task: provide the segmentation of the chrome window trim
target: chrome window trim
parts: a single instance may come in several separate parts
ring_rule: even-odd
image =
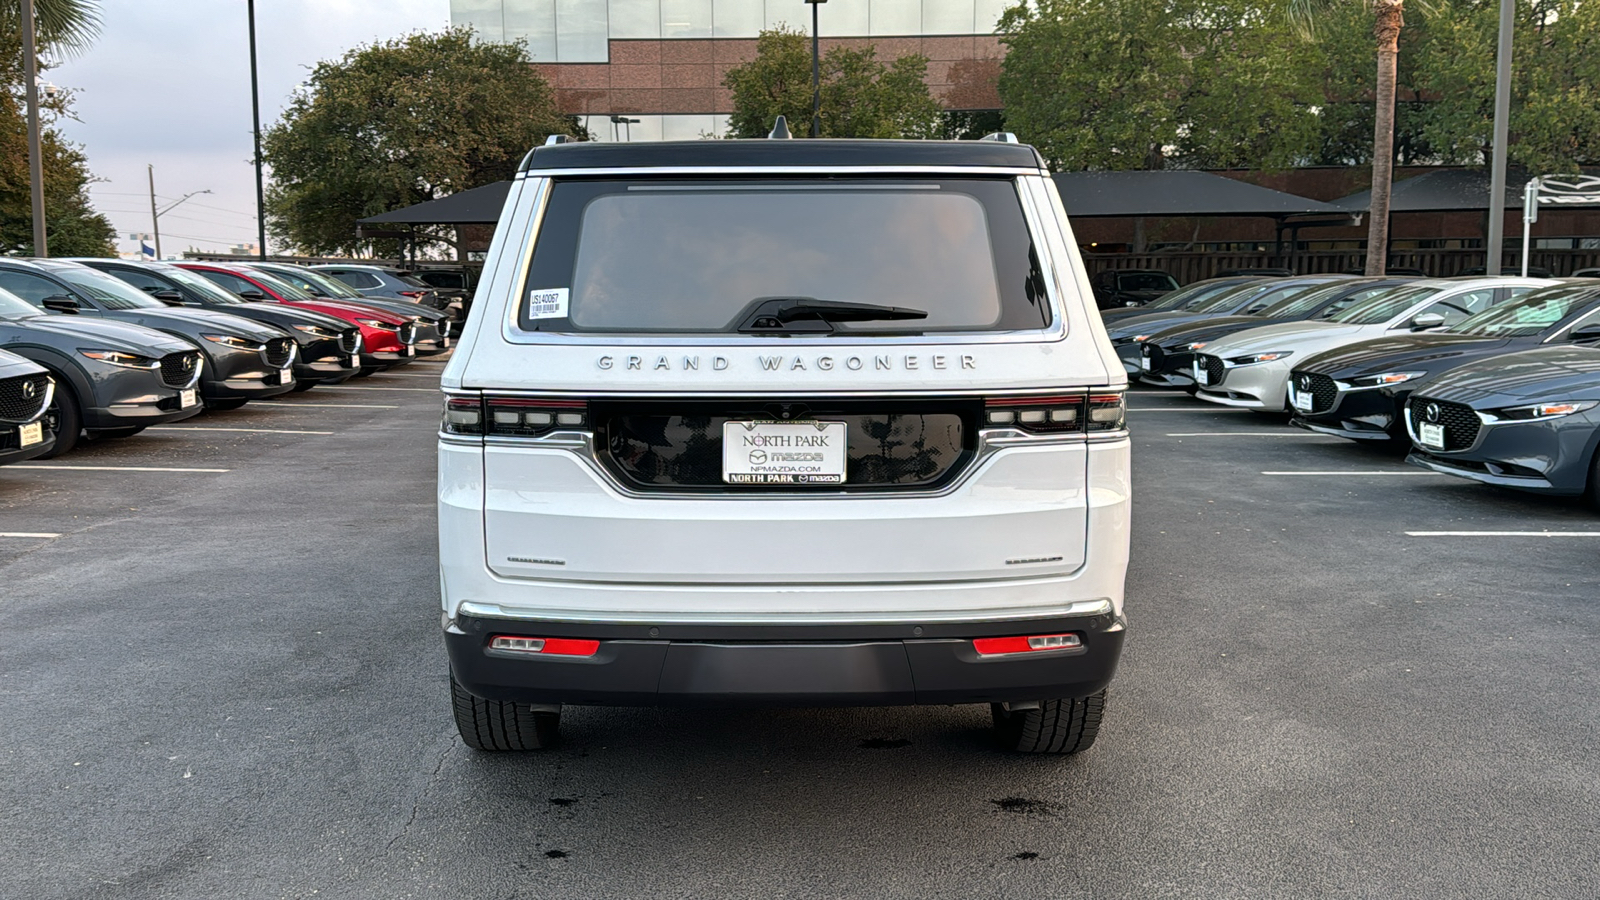
[[[517,178],[527,180],[558,177],[631,176],[721,175],[753,175],[914,174],[951,176],[976,175],[1037,176],[1043,174],[1039,168],[979,166],[880,166],[815,166],[783,165],[779,166],[648,166],[534,169],[519,173]]]
[[[501,321],[501,338],[512,345],[593,346],[692,346],[748,348],[853,346],[974,345],[1059,342],[1065,339],[1067,332],[1062,290],[1044,224],[1025,179],[1019,178],[1012,184],[1045,278],[1051,321],[1045,328],[1017,331],[952,332],[891,336],[805,335],[762,337],[721,333],[687,334],[569,334],[526,331],[520,327],[519,315],[526,289],[526,280],[549,200],[551,177],[539,176],[530,224],[515,258],[518,262]],[[950,178],[971,174],[1041,175],[1037,169],[959,169],[924,167],[819,167],[810,169],[789,167],[725,167],[717,168],[643,168],[587,170],[559,170],[560,175],[609,175],[738,174],[927,174]]]
[[[517,621],[574,622],[588,624],[694,624],[715,625],[764,624],[892,624],[984,622],[1110,615],[1114,609],[1111,599],[1102,597],[1059,605],[904,612],[762,612],[711,614],[682,611],[557,610],[529,608],[465,600],[457,605],[455,616]],[[676,584],[668,586],[625,583],[582,582],[586,585],[657,592],[773,590],[774,585]],[[829,593],[881,588],[881,584],[818,584],[818,590]],[[1062,580],[1063,576],[1050,576],[1034,579],[1043,582]],[[1018,579],[1006,579],[1006,583],[1015,584]]]

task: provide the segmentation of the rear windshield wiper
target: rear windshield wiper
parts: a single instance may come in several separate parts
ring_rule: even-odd
[[[929,314],[924,310],[853,302],[823,301],[807,297],[771,297],[757,299],[748,313],[742,319],[737,331],[744,333],[830,333],[834,331],[831,323],[923,319]]]

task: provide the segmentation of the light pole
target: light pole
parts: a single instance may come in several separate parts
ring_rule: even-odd
[[[189,193],[158,211],[156,204],[156,199],[153,176],[153,164],[147,166],[149,177],[150,197],[155,255],[158,262],[162,259],[159,229],[159,216],[173,209],[193,196],[200,194],[211,194],[209,189]]]
[[[38,98],[36,26],[33,0],[21,0],[23,58],[27,115],[29,167],[33,226],[33,249],[35,257],[48,258],[48,251],[44,205]]]
[[[1513,34],[1515,0],[1501,0],[1499,25],[1493,131],[1491,181],[1485,250],[1486,254],[1484,275],[1491,277],[1497,276],[1501,273],[1508,145],[1508,126],[1511,86],[1512,38]]]
[[[625,142],[631,142],[631,124],[638,124],[642,121],[640,119],[617,115],[611,115],[610,120],[613,125],[613,140],[616,141],[617,137],[617,131],[616,126],[621,123],[624,127]]]
[[[258,227],[258,259],[266,260],[266,249],[264,215],[263,163],[261,149],[258,78],[257,63],[254,0],[247,0],[247,8],[249,23],[249,49],[252,97],[254,157]]]
[[[810,136],[814,138],[820,137],[820,67],[819,44],[819,21],[818,12],[820,5],[827,0],[805,0],[813,9],[812,49],[813,61],[813,113]]]

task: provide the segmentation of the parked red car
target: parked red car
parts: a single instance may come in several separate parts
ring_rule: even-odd
[[[247,300],[283,303],[290,306],[326,314],[351,322],[360,328],[362,334],[361,371],[362,375],[411,362],[416,356],[416,327],[413,321],[398,314],[358,304],[315,298],[269,274],[245,265],[204,262],[177,262],[178,266],[192,271]]]

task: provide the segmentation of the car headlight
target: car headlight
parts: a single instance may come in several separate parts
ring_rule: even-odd
[[[1189,351],[1195,351],[1204,348],[1208,342],[1204,341],[1197,341],[1185,345],[1183,349]]]
[[[374,319],[355,319],[358,324],[368,327],[391,331],[398,331],[399,326],[387,323]]]
[[[1506,408],[1488,411],[1496,420],[1519,421],[1527,421],[1558,418],[1593,409],[1600,401],[1565,401]]]
[[[1235,365],[1249,365],[1285,359],[1293,355],[1292,351],[1277,351],[1256,354],[1229,359]]]
[[[120,351],[91,349],[78,349],[80,355],[99,361],[130,368],[152,370],[159,368],[159,360]]]
[[[259,351],[266,345],[233,335],[207,334],[200,335],[208,341],[244,350]]]
[[[1397,372],[1358,377],[1347,380],[1352,388],[1362,388],[1379,387],[1398,384],[1426,375],[1426,372],[1415,371],[1413,372]]]
[[[297,324],[292,326],[295,330],[318,337],[325,338],[334,338],[339,337],[337,333],[331,330],[317,325]]]

